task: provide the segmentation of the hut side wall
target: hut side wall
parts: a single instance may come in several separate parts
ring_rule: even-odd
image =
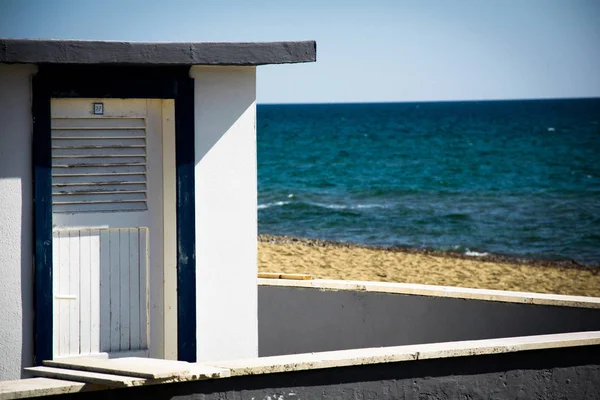
[[[22,375],[22,367],[31,366],[33,362],[33,287],[32,242],[33,238],[32,201],[32,161],[31,157],[32,135],[31,98],[31,77],[37,71],[34,65],[12,65],[0,64],[0,380],[20,379]]]
[[[196,244],[197,358],[198,362],[251,357],[258,355],[257,319],[257,211],[256,120],[256,67],[206,67],[196,66],[191,68],[191,75],[195,80],[195,154]]]

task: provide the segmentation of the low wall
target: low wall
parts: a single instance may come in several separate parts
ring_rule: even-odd
[[[151,398],[157,400],[170,399],[241,400],[278,399],[382,399],[391,398],[414,399],[476,399],[483,398],[506,399],[600,399],[600,345],[569,348],[559,348],[498,354],[375,364],[244,376],[222,379],[169,384],[67,395],[62,398],[85,399],[123,399],[130,400]]]
[[[453,297],[441,297],[421,295],[349,290],[334,290],[289,286],[278,286],[274,285],[259,285],[258,295],[259,335],[259,356],[266,356],[361,348],[457,341],[600,330],[600,309],[592,301],[591,308],[576,307],[565,299],[574,299],[566,296],[537,295],[531,299],[526,297],[515,299],[524,302],[538,301],[565,305],[524,304],[515,302],[483,300],[486,296],[486,291],[470,291],[468,295],[482,298],[460,298],[460,293]]]

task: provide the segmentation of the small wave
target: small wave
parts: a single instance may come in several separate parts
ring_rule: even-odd
[[[471,251],[467,249],[465,253],[465,255],[469,256],[480,257],[486,256],[490,253],[484,252],[482,253],[474,251]]]
[[[386,204],[380,204],[376,203],[372,204],[359,204],[355,205],[339,204],[330,203],[312,202],[295,201],[294,204],[301,206],[309,206],[328,209],[335,210],[345,210],[368,209],[374,209],[387,208],[390,207]],[[279,207],[287,205],[292,203],[291,199],[287,201],[279,201],[260,204],[256,208],[260,210],[263,209],[267,209],[273,207]],[[293,199],[296,197],[291,193],[287,198]]]
[[[347,205],[335,204],[314,203],[313,203],[307,203],[307,204],[323,208],[334,209],[345,209],[349,208]]]
[[[356,206],[356,208],[361,209],[381,208],[387,208],[388,206],[384,204],[360,204]]]
[[[289,201],[277,201],[279,202],[274,202],[263,204],[259,204],[257,207],[257,209],[265,209],[276,206],[282,206],[286,205],[290,203]]]
[[[387,208],[387,205],[383,204],[362,204],[354,205],[334,204],[314,203],[310,203],[308,204],[313,205],[319,207],[331,209],[360,209],[383,208]]]

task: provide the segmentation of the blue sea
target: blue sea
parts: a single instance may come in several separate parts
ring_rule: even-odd
[[[258,105],[257,114],[259,198],[258,215],[260,233],[388,246],[435,249],[476,255],[488,253],[538,259],[574,260],[581,263],[600,264],[600,98],[562,100],[280,105]]]

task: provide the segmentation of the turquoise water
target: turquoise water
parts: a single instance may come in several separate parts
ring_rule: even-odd
[[[257,118],[259,191],[259,232],[264,233],[380,245],[438,249],[476,254],[486,252],[546,259],[569,259],[589,263],[600,263],[600,99],[574,100],[306,105],[259,105]]]

